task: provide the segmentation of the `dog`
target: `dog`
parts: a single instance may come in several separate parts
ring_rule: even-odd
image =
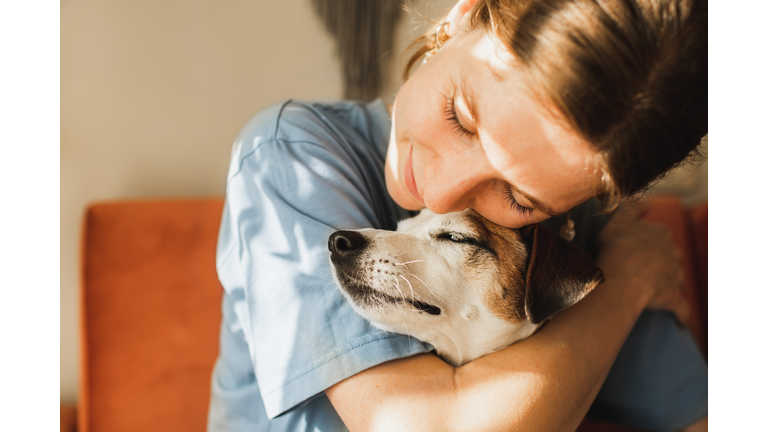
[[[580,300],[604,280],[603,273],[585,252],[540,225],[532,225],[518,230],[500,227],[470,209],[440,216],[425,209],[414,217],[400,222],[396,231],[369,229],[337,231],[330,235],[328,245],[335,281],[356,312],[380,329],[412,336],[433,346],[438,356],[453,366],[459,366],[530,336],[550,317]]]

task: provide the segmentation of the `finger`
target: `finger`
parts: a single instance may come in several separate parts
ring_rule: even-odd
[[[651,207],[651,202],[647,199],[641,199],[632,198],[624,201],[621,206],[617,212],[627,217],[630,217],[636,219],[641,219],[647,215]]]
[[[646,199],[638,200],[634,201],[633,207],[638,219],[644,219],[650,211],[651,207],[650,201]]]
[[[618,233],[638,223],[639,221],[636,213],[630,209],[622,207],[613,214],[600,235],[604,239],[608,239],[614,236]]]
[[[611,237],[621,230],[630,227],[639,222],[648,212],[650,208],[650,201],[643,199],[626,199],[621,205],[612,215],[607,225],[601,234],[602,238],[606,239]]]
[[[639,214],[634,204],[624,204],[617,210],[611,220],[620,223],[628,224],[639,220]]]

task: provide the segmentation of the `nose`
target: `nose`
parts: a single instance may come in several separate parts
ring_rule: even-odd
[[[331,234],[328,241],[328,248],[331,253],[331,258],[333,262],[353,257],[361,252],[367,246],[368,242],[363,235],[355,231],[345,231],[337,231]]]
[[[484,171],[480,165],[467,161],[463,163],[443,163],[432,172],[431,179],[425,184],[424,197],[427,207],[435,213],[442,214],[461,211],[469,207],[474,207],[474,202],[482,192],[483,186],[488,181],[488,171]]]

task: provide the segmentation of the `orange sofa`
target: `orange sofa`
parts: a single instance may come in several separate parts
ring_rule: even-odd
[[[101,432],[141,431],[146,432],[205,431],[211,372],[217,355],[222,289],[215,271],[215,247],[223,203],[221,198],[207,199],[123,201],[90,205],[84,218],[82,242],[81,337],[81,381],[76,419],[72,407],[61,406],[62,431]],[[667,224],[673,231],[675,240],[683,252],[687,280],[686,293],[694,308],[691,327],[706,354],[707,262],[707,204],[686,210],[676,198],[656,198],[646,219]],[[585,423],[578,429],[583,432],[630,431],[613,425]]]

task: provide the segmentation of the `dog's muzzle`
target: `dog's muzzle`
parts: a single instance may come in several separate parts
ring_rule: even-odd
[[[347,231],[341,230],[331,234],[328,241],[328,248],[331,253],[331,260],[336,268],[341,287],[362,303],[370,302],[370,298],[376,298],[378,302],[395,303],[407,302],[418,310],[431,315],[441,315],[441,309],[431,304],[413,299],[402,298],[398,299],[373,288],[366,283],[350,278],[350,274],[359,274],[360,257],[370,244],[369,240],[363,235],[356,231]],[[386,270],[382,273],[391,275],[397,279],[392,270]],[[384,260],[387,265],[391,265],[388,260]],[[374,264],[372,259],[369,264]]]
[[[353,259],[359,255],[367,246],[368,242],[364,236],[355,231],[336,231],[329,236],[328,244],[328,248],[331,253],[331,261],[335,264]]]

